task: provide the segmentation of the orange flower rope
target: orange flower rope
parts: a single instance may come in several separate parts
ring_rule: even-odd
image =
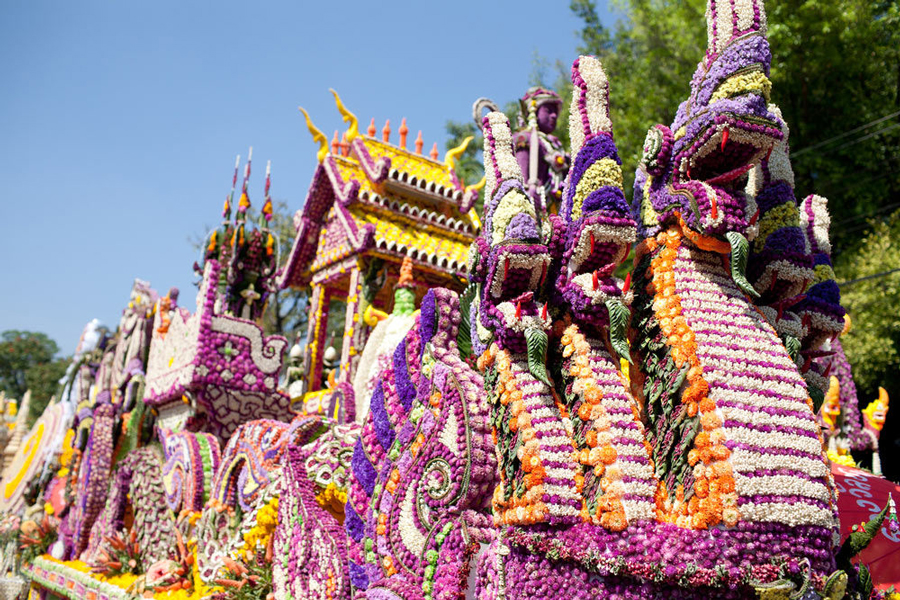
[[[570,374],[575,377],[583,400],[577,411],[579,419],[592,425],[585,435],[588,448],[574,449],[574,460],[582,465],[584,469],[592,469],[596,477],[600,478],[600,487],[603,492],[598,501],[594,515],[588,510],[586,498],[582,497],[581,519],[587,522],[597,523],[611,531],[620,531],[629,526],[621,499],[625,489],[622,481],[623,473],[617,464],[618,454],[612,443],[612,437],[608,432],[611,420],[602,404],[603,394],[596,382],[597,378],[590,363],[591,346],[575,324],[570,324],[564,331],[561,339],[564,357],[571,358]],[[584,476],[580,475],[575,478],[580,493],[583,489]]]
[[[694,243],[706,250],[717,251],[713,242],[719,241],[697,235],[684,228],[673,227],[659,234],[656,240],[662,249],[651,261],[652,286],[654,290],[653,309],[677,367],[688,365],[687,383],[681,398],[690,417],[699,415],[701,428],[688,455],[688,464],[694,469],[699,462],[703,465],[702,472],[695,478],[694,494],[686,504],[684,500],[684,491],[681,485],[675,491],[676,500],[671,502],[664,484],[660,482],[656,498],[657,514],[660,520],[698,529],[706,528],[723,522],[729,526],[734,526],[740,518],[732,470],[729,461],[730,451],[723,444],[722,422],[716,412],[715,402],[708,396],[709,384],[703,377],[703,369],[698,357],[695,335],[682,314],[681,300],[677,294],[674,269],[684,234]]]

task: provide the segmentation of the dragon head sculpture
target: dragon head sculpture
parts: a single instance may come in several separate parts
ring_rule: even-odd
[[[634,209],[645,235],[654,235],[667,224],[680,223],[688,236],[727,240],[732,248],[756,236],[758,212],[755,200],[744,192],[750,170],[766,158],[783,135],[780,115],[769,107],[771,54],[766,36],[766,18],[762,0],[739,0],[732,2],[710,0],[707,5],[708,50],[692,78],[690,97],[680,105],[672,126],[656,125],[650,129],[644,143],[642,159],[635,180]]]

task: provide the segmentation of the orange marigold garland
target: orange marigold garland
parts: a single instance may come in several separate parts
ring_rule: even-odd
[[[703,368],[697,355],[696,336],[682,314],[681,299],[676,290],[675,263],[682,240],[682,232],[677,226],[659,233],[653,246],[658,250],[649,262],[653,299],[652,308],[665,342],[677,368],[686,371],[683,391],[680,396],[685,417],[699,421],[699,431],[694,438],[693,447],[688,453],[687,460],[693,476],[693,485],[689,490],[680,482],[674,490],[667,490],[665,481],[661,482],[657,498],[657,510],[660,519],[693,528],[705,528],[722,523],[733,527],[740,519],[733,473],[728,459],[731,453],[724,445],[725,435],[721,428],[722,422],[714,401],[708,396],[709,385],[703,376]]]

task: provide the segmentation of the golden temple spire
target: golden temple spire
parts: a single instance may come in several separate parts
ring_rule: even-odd
[[[336,105],[343,118],[344,121],[350,124],[346,133],[348,142],[352,142],[358,134],[358,120],[356,116],[348,110],[345,107],[338,94],[334,89],[329,89],[335,98]]]
[[[307,127],[313,137],[313,141],[319,144],[319,149],[317,153],[317,158],[319,162],[322,162],[329,151],[329,146],[328,139],[321,130],[318,129],[312,122],[306,110],[302,107],[298,107],[299,109],[304,115]]]

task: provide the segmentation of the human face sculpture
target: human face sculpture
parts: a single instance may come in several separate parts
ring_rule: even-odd
[[[560,104],[555,102],[546,102],[538,107],[536,115],[538,129],[545,134],[550,134],[555,130],[558,118],[560,108]]]

